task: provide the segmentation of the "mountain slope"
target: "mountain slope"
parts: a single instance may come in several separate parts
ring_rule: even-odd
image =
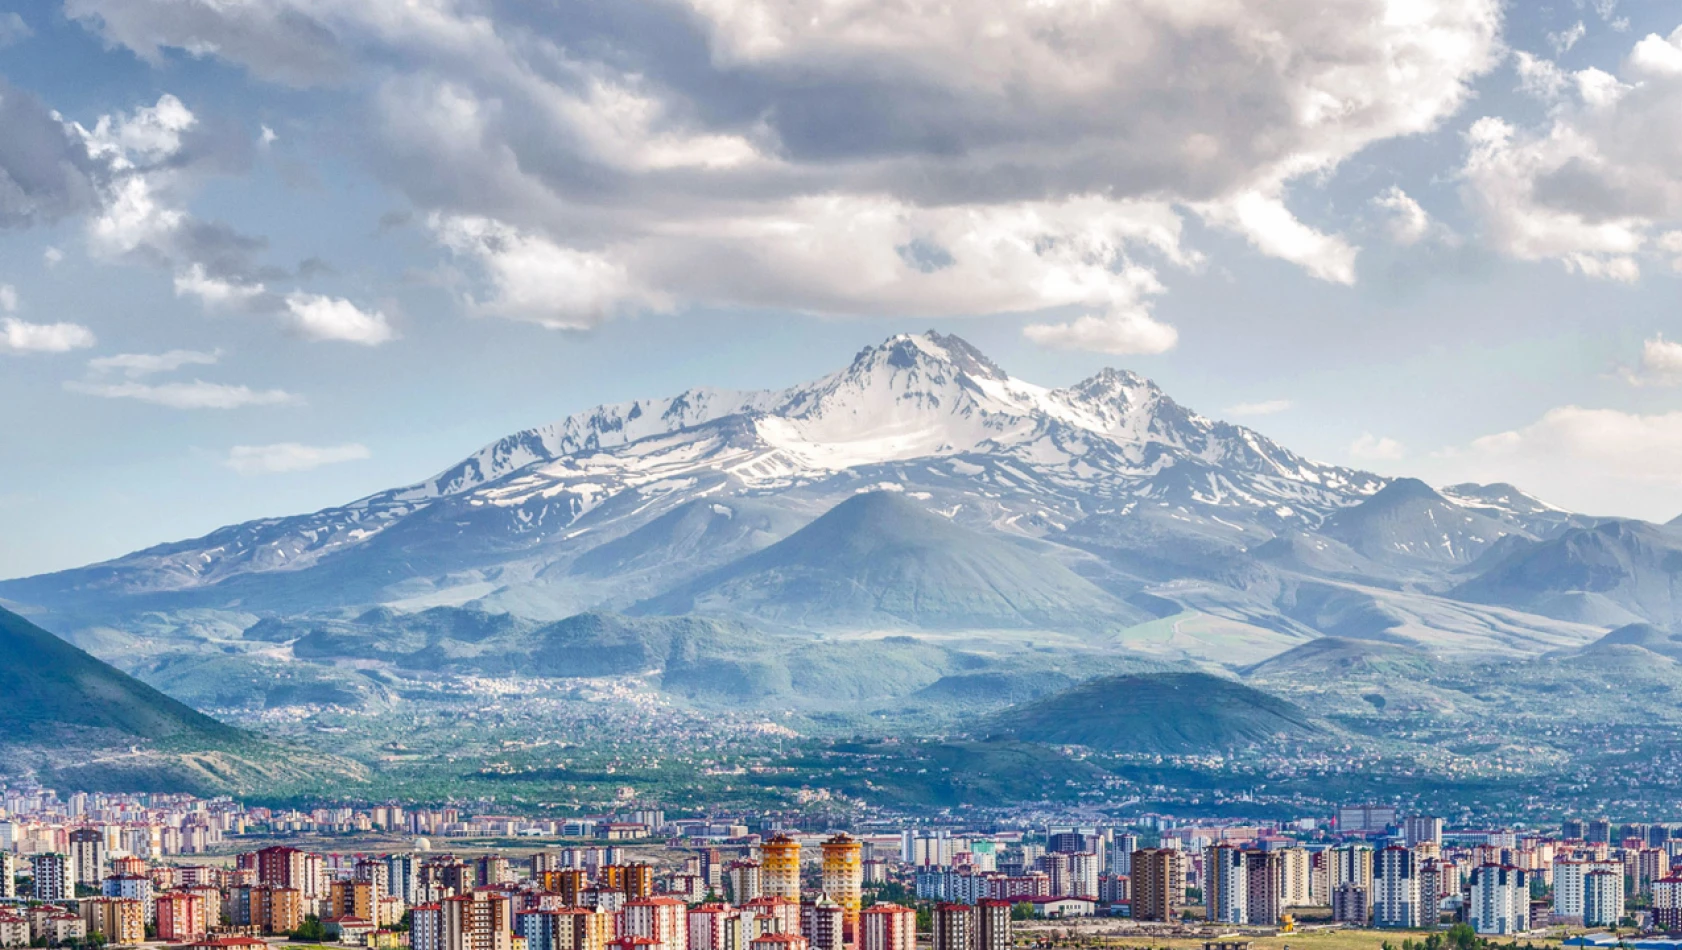
[[[16,614],[0,608],[0,693],[7,698],[7,727],[1,740],[36,741],[69,737],[103,744],[126,739],[169,740],[215,746],[244,739],[245,734],[198,712],[102,662]]]
[[[1559,618],[1621,625],[1637,619],[1668,627],[1682,621],[1682,530],[1628,520],[1609,520],[1593,527],[1572,529],[1546,542],[1521,550],[1452,590],[1451,595],[1472,601],[1509,606]]]
[[[6,728],[0,731],[0,777],[30,776],[67,787],[89,790],[186,791],[208,794],[263,792],[276,795],[319,787],[325,782],[361,782],[368,771],[358,764],[297,747],[276,745],[208,717],[106,664],[16,614],[0,609],[0,695],[6,699]]]
[[[1395,480],[1363,502],[1333,514],[1320,529],[1321,533],[1376,561],[1397,564],[1419,564],[1462,563],[1472,561],[1504,537],[1516,532],[1511,525],[1453,503],[1418,479],[1404,478]]]
[[[1638,648],[1682,663],[1682,635],[1645,623],[1635,623],[1614,629],[1601,638],[1575,652],[1575,656],[1587,656],[1614,653],[1633,648]]]
[[[1431,671],[1436,665],[1429,655],[1414,647],[1371,640],[1327,636],[1313,640],[1244,669],[1246,677],[1264,679],[1276,677],[1321,678],[1371,674],[1405,676],[1418,676]]]
[[[755,551],[788,536],[807,522],[800,514],[749,498],[732,498],[728,503],[704,500],[686,502],[622,536],[585,551],[569,566],[572,575],[608,579],[646,574],[654,583],[665,579],[664,588],[679,579],[673,574],[714,566]]]
[[[1171,754],[1225,750],[1287,738],[1307,738],[1322,731],[1307,714],[1292,703],[1237,682],[1202,673],[1163,673],[1102,677],[1027,704],[1004,710],[985,721],[988,730],[1023,740],[1053,744],[1074,744],[1112,752]]]
[[[817,625],[896,623],[928,628],[1091,628],[1114,622],[1136,622],[1144,616],[1045,555],[1038,556],[1010,542],[957,526],[897,492],[870,492],[849,499],[789,538],[638,606],[636,613],[741,613],[787,623]]]

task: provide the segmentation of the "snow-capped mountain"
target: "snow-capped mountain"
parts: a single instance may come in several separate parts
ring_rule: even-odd
[[[1127,371],[1107,370],[1069,388],[1051,389],[1013,378],[961,338],[930,334],[897,336],[859,353],[848,367],[811,383],[777,391],[691,390],[674,397],[603,406],[500,439],[429,479],[307,515],[259,520],[224,528],[202,538],[159,546],[62,576],[83,592],[136,593],[191,590],[245,576],[354,564],[353,554],[399,548],[418,572],[444,574],[544,552],[542,559],[564,559],[692,499],[792,494],[815,514],[830,501],[877,482],[939,496],[946,514],[1027,534],[1044,534],[1092,513],[1143,504],[1181,509],[1202,516],[1309,527],[1384,486],[1375,475],[1309,461],[1249,429],[1210,420],[1177,404],[1152,382]]]
[[[675,397],[603,406],[500,439],[429,479],[307,515],[257,520],[77,570],[0,583],[0,600],[94,637],[173,638],[204,651],[230,637],[247,650],[252,620],[350,624],[373,642],[397,637],[394,618],[427,608],[462,609],[477,619],[511,615],[527,628],[588,612],[630,612],[647,618],[676,611],[801,634],[994,626],[973,648],[1032,649],[1035,625],[1090,648],[1230,664],[1254,662],[1323,634],[1411,641],[1441,651],[1521,653],[1572,647],[1599,634],[1575,616],[1492,598],[1450,600],[1446,592],[1546,541],[1590,522],[1503,485],[1430,487],[1309,460],[1253,430],[1200,416],[1139,375],[1110,368],[1067,388],[1050,388],[1014,378],[960,338],[931,334],[894,336],[823,379],[777,391],[691,390]],[[906,504],[843,505],[860,494],[896,492]],[[1166,641],[1147,621],[1176,615]],[[953,531],[906,530],[940,517]]]

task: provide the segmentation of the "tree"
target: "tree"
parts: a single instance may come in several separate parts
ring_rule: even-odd
[[[1014,921],[1023,921],[1032,919],[1034,916],[1034,907],[1030,902],[1022,901],[1013,905],[1011,911],[1011,919]]]
[[[316,916],[310,914],[301,924],[298,929],[289,934],[290,939],[299,941],[322,942],[327,938],[326,928]]]
[[[915,896],[911,889],[899,882],[886,882],[873,888],[869,903],[893,903],[909,905],[915,902]]]

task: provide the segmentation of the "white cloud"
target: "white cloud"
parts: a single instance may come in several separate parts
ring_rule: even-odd
[[[265,147],[272,145],[278,138],[277,134],[269,125],[263,125],[260,127],[259,144]]]
[[[1286,399],[1276,399],[1258,402],[1236,404],[1224,410],[1225,415],[1237,417],[1252,417],[1276,414],[1291,409],[1294,404],[1292,400]]]
[[[280,389],[259,390],[243,385],[215,383],[196,379],[191,381],[145,382],[148,377],[173,372],[187,366],[216,365],[220,360],[222,352],[178,349],[157,353],[128,353],[90,359],[88,363],[88,379],[64,383],[68,391],[114,399],[130,399],[178,409],[232,409],[253,406],[289,405],[302,402],[301,397]],[[113,374],[124,377],[123,381],[111,381]]]
[[[1142,315],[1143,302],[1164,289],[1152,268],[1139,262],[1142,254],[1186,269],[1199,265],[1201,256],[1180,246],[1181,218],[1167,205],[1083,196],[1053,203],[923,208],[881,198],[832,196],[800,200],[750,216],[672,225],[649,235],[589,250],[572,249],[542,235],[486,218],[433,215],[429,222],[438,241],[475,270],[484,289],[466,300],[471,311],[565,328],[586,328],[628,311],[669,309],[684,299],[842,315],[869,314],[956,316],[994,312],[1031,313],[1064,306],[1083,306],[1099,312],[1075,325],[1037,331],[1042,342],[1068,346],[1083,339],[1110,352],[1159,352],[1174,342],[1173,329]]]
[[[36,352],[59,353],[92,346],[96,341],[95,334],[85,326],[63,322],[48,324],[31,323],[14,317],[0,318],[0,353],[23,353]],[[15,287],[9,284],[0,284],[0,313],[15,313],[19,310],[20,300]]]
[[[233,446],[223,464],[242,475],[258,475],[304,471],[327,465],[371,458],[371,453],[364,445],[354,443],[332,446],[313,446],[290,442],[256,446]]]
[[[131,399],[178,409],[231,409],[244,407],[293,404],[302,401],[299,397],[279,389],[255,390],[243,385],[228,385],[195,380],[191,382],[174,382],[158,384],[135,382],[104,383],[93,381],[67,381],[64,388],[71,391],[106,398]]]
[[[151,106],[100,116],[90,128],[48,112],[31,98],[17,96],[0,86],[0,117],[0,125],[18,125],[27,147],[9,151],[0,147],[0,224],[49,222],[71,213],[83,213],[92,258],[142,262],[173,271],[176,295],[197,297],[206,305],[271,311],[283,306],[257,276],[262,270],[255,261],[265,241],[198,218],[187,209],[187,199],[199,180],[201,163],[209,168],[232,156],[218,154],[223,147],[205,137],[200,121],[180,99],[164,93]],[[57,247],[43,250],[45,266],[54,267],[65,257]],[[32,194],[44,184],[52,186],[47,195]]]
[[[443,216],[434,214],[429,221],[439,242],[455,254],[479,266],[490,294],[468,300],[470,309],[478,313],[528,321],[559,329],[580,329],[595,326],[623,310],[641,308],[662,309],[670,305],[668,298],[640,291],[630,275],[628,264],[606,252],[577,250],[495,220],[473,216]]]
[[[1561,32],[1550,32],[1548,36],[1549,44],[1553,47],[1557,54],[1563,54],[1573,48],[1586,34],[1586,28],[1584,22],[1579,20],[1571,27]]]
[[[1171,349],[1177,343],[1177,331],[1172,327],[1154,320],[1144,311],[1128,311],[1104,316],[1083,316],[1071,322],[1028,325],[1023,331],[1026,338],[1043,345],[1067,349],[1077,349],[1121,355],[1155,355]]]
[[[0,13],[0,48],[9,47],[29,38],[34,35],[33,31],[17,12],[13,12]]]
[[[165,258],[171,257],[174,239],[189,217],[183,210],[171,206],[159,197],[157,183],[151,176],[137,172],[127,172],[107,187],[102,210],[88,225],[93,251],[106,256],[117,257],[143,251]]]
[[[12,317],[0,319],[0,352],[26,353],[31,352],[59,353],[92,346],[96,341],[94,334],[86,327],[71,323],[35,324]]]
[[[1660,234],[1655,244],[1661,253],[1667,255],[1674,255],[1671,260],[1671,267],[1678,272],[1682,272],[1682,231],[1671,231]]]
[[[1578,9],[1583,9],[1586,5],[1592,8],[1602,21],[1607,23],[1614,31],[1622,32],[1627,30],[1630,24],[1628,18],[1616,16],[1617,0],[1589,0],[1585,5],[1585,0],[1575,0],[1575,4]]]
[[[795,4],[779,0],[689,0],[638,7],[641,18],[563,13],[543,24],[499,22],[478,4],[332,4],[317,0],[269,0],[185,7],[166,0],[68,0],[67,14],[152,62],[170,48],[238,63],[260,79],[299,85],[333,82],[373,90],[367,145],[386,181],[444,225],[434,233],[479,279],[466,301],[471,310],[561,327],[591,326],[620,313],[706,305],[768,306],[820,314],[1024,314],[1073,305],[1093,312],[1052,335],[1114,346],[1165,345],[1162,325],[1139,316],[1142,296],[1162,292],[1157,270],[1198,256],[1178,246],[1180,214],[1194,213],[1326,281],[1353,282],[1357,250],[1330,225],[1299,221],[1283,200],[1375,142],[1430,131],[1467,101],[1473,80],[1497,63],[1500,0],[1363,0],[1237,4],[1222,0],[1119,0],[1104,3],[983,0],[958,5],[877,0]],[[1137,211],[1172,220],[1173,254],[1139,252],[1149,241],[1078,222],[1064,208]],[[1090,265],[1065,247],[1097,248]]]
[[[181,148],[183,134],[197,124],[197,117],[176,97],[168,93],[161,95],[154,105],[140,108],[127,115],[118,114],[102,116],[87,135],[91,150],[139,162],[155,162],[173,155]]]
[[[306,338],[319,341],[335,340],[374,346],[394,339],[396,335],[382,311],[367,312],[345,299],[294,291],[286,297],[286,305],[292,326]]]
[[[1636,42],[1616,74],[1594,67],[1568,72],[1545,60],[1520,52],[1515,59],[1523,88],[1551,104],[1545,120],[1529,128],[1495,117],[1482,117],[1470,127],[1461,175],[1466,203],[1481,223],[1486,241],[1497,250],[1520,260],[1552,260],[1587,276],[1626,282],[1639,279],[1644,261],[1666,252],[1661,233],[1682,224],[1682,167],[1677,160],[1676,143],[1682,139],[1682,31],[1681,27],[1667,38],[1654,33]]]
[[[1522,260],[1554,260],[1589,276],[1629,280],[1640,275],[1635,256],[1641,250],[1649,222],[1638,214],[1602,215],[1564,203],[1538,199],[1538,183],[1568,167],[1582,171],[1600,163],[1595,144],[1571,127],[1557,126],[1545,138],[1529,137],[1502,120],[1488,117],[1476,121],[1468,133],[1470,149],[1463,171],[1468,205],[1482,218],[1486,238],[1495,248]]]
[[[1682,509],[1682,411],[1646,415],[1612,410],[1564,406],[1550,410],[1530,425],[1480,438],[1454,457],[1458,477],[1513,482],[1575,510],[1591,511],[1613,509],[1667,519]]]
[[[132,379],[157,374],[171,372],[187,365],[214,365],[219,361],[221,353],[178,349],[156,354],[129,353],[91,359],[88,364],[89,370],[97,374],[119,372]]]
[[[1387,437],[1377,437],[1369,433],[1364,433],[1351,444],[1349,452],[1352,457],[1366,461],[1392,461],[1402,459],[1406,454],[1405,447],[1397,440]]]
[[[173,284],[176,296],[197,296],[205,306],[233,306],[248,303],[266,292],[263,283],[248,283],[209,276],[202,264],[195,262],[174,275]]]
[[[1355,262],[1358,250],[1339,236],[1324,234],[1304,224],[1291,213],[1278,195],[1249,190],[1226,201],[1202,205],[1199,209],[1207,220],[1245,235],[1262,253],[1297,264],[1319,279],[1335,283],[1350,284],[1355,283]]]
[[[1550,104],[1560,98],[1571,84],[1565,72],[1553,61],[1536,56],[1524,51],[1515,51],[1515,70],[1520,80],[1519,90]]]
[[[1398,186],[1392,185],[1373,199],[1373,204],[1388,214],[1388,230],[1393,240],[1400,245],[1407,246],[1417,243],[1429,232],[1431,222],[1429,216],[1419,204]]]
[[[1643,371],[1655,374],[1675,377],[1682,376],[1682,343],[1665,340],[1661,335],[1644,342],[1641,360],[1641,367]]]
[[[1653,33],[1645,37],[1634,46],[1630,56],[1630,66],[1636,71],[1653,76],[1671,76],[1682,75],[1682,27],[1679,27],[1666,38]]]
[[[1671,386],[1682,384],[1682,343],[1665,339],[1661,333],[1643,342],[1638,364],[1635,368],[1620,367],[1618,372],[1631,386]]]

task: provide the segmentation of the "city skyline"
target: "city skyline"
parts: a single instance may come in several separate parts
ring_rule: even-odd
[[[0,879],[0,948],[204,950],[1398,950],[1682,950],[1682,56],[1682,13],[1632,0],[265,0],[0,0]]]
[[[591,950],[612,946],[702,950],[764,944],[761,950],[1005,950],[1044,921],[1108,918],[1108,937],[1289,937],[1307,920],[1359,941],[1397,932],[1465,938],[1560,938],[1590,927],[1588,947],[1613,942],[1620,926],[1656,937],[1682,930],[1682,880],[1673,869],[1682,844],[1674,824],[1570,818],[1536,827],[1462,827],[1372,801],[1290,820],[1200,819],[1148,813],[1117,821],[1098,814],[928,819],[885,812],[838,817],[726,811],[686,816],[645,801],[608,813],[559,819],[486,814],[495,803],[320,805],[306,812],[181,794],[71,793],[25,785],[0,789],[0,863],[8,869],[0,899],[0,941],[11,947],[21,938],[71,945],[99,932],[118,945],[164,942],[208,947],[289,937],[371,948],[472,946]],[[414,835],[411,848],[391,847],[393,835]]]

